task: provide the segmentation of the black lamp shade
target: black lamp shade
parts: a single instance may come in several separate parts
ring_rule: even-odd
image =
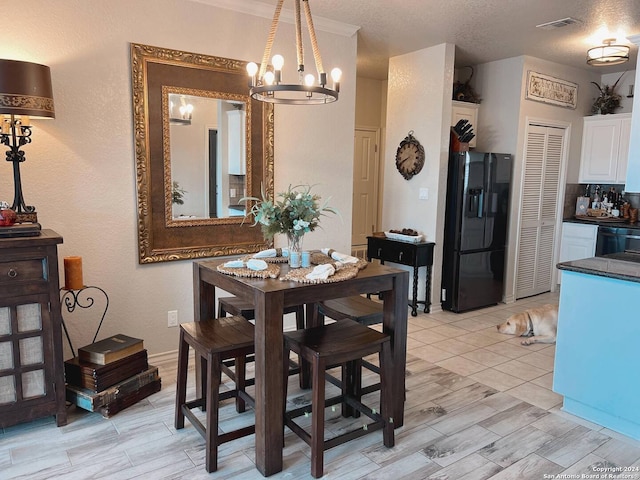
[[[50,70],[48,66],[29,62],[1,59],[0,64],[0,114],[24,115],[33,117],[50,118],[55,118],[55,114]]]

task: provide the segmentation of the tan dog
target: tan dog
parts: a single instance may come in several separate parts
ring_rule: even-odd
[[[528,337],[520,342],[524,345],[529,345],[535,343],[555,343],[556,339],[558,312],[558,305],[547,304],[543,306],[529,309],[523,312],[512,315],[503,323],[497,326],[497,330],[501,333]]]

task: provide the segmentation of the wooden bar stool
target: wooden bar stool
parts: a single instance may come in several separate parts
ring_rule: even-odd
[[[311,434],[294,422],[294,418],[309,414],[309,405],[289,411],[284,413],[284,423],[288,427],[311,447],[311,475],[316,478],[323,476],[323,459],[325,450],[372,432],[383,429],[383,442],[386,447],[392,447],[394,443],[394,430],[392,414],[391,349],[389,336],[348,319],[327,325],[291,332],[285,332],[284,358],[288,358],[290,350],[300,354],[304,360],[310,362],[312,373],[312,398],[311,409],[312,419]],[[355,361],[377,352],[379,356],[381,374],[380,413],[363,404],[349,389],[354,383],[343,377],[348,373],[347,363]],[[363,427],[344,433],[328,440],[324,440],[324,408],[330,406],[345,402],[352,408],[369,417],[373,421]],[[325,371],[327,366],[341,364],[343,374],[341,395],[331,398],[325,399]],[[288,369],[283,370],[286,399]]]
[[[218,300],[218,318],[224,317],[228,314],[234,316],[241,316],[249,320],[255,320],[255,310],[253,304],[238,297],[220,297]],[[298,305],[284,308],[284,314],[295,313],[297,329],[304,329],[305,325],[304,305]],[[234,360],[228,360],[223,362],[222,371],[234,381],[234,374],[231,368],[234,364]],[[292,362],[290,372],[290,376],[299,373],[300,361],[298,363]],[[247,358],[247,362],[251,362],[255,360],[253,354]],[[254,385],[255,379],[249,379],[247,385]],[[300,386],[304,388],[304,380],[301,376],[300,381]]]
[[[180,328],[175,415],[175,429],[183,429],[185,416],[206,441],[205,455],[207,472],[217,471],[217,453],[219,445],[255,432],[255,425],[250,426],[222,434],[218,434],[219,401],[228,398],[236,398],[236,412],[244,412],[247,404],[254,407],[254,400],[245,391],[245,377],[246,357],[254,352],[254,326],[241,315],[181,324]],[[189,347],[193,348],[196,356],[202,358],[202,369],[206,372],[202,377],[202,398],[186,401],[188,363]],[[221,375],[221,368],[223,360],[232,358],[235,360],[235,389],[220,393]],[[199,406],[206,411],[206,425],[203,425],[191,410]]]
[[[317,306],[319,318],[318,319],[320,323],[324,323],[324,316],[328,317],[337,321],[348,319],[355,321],[363,325],[369,326],[383,323],[383,304],[358,295],[319,302]],[[356,390],[355,391],[357,396],[361,396],[380,389],[380,383],[375,383],[363,388],[361,386],[362,366],[374,372],[379,374],[379,367],[365,360],[354,363],[354,371],[350,373],[349,377],[354,381]],[[333,376],[328,374],[326,379],[338,387],[341,387],[340,380]],[[349,414],[354,414],[358,417],[358,412],[354,412],[348,411]]]

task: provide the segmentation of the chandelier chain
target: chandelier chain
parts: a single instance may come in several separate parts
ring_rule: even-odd
[[[295,0],[295,17],[296,39],[297,60],[298,64],[298,71],[301,72],[304,68],[304,56],[302,34],[301,21],[300,4],[300,0]]]
[[[270,29],[262,60],[259,71],[258,78],[263,78],[267,67],[273,43],[277,29],[279,21],[280,12],[281,12],[284,0],[279,0],[275,10],[273,20]]]
[[[316,38],[315,31],[311,14],[308,0],[303,0],[306,19],[309,31],[314,58],[318,74],[322,74],[325,73],[322,63],[322,61]]]

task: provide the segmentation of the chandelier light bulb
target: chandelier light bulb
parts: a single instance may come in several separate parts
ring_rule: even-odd
[[[276,71],[281,71],[284,64],[284,59],[282,55],[277,54],[273,56],[272,61],[273,66]]]
[[[273,72],[269,71],[266,71],[264,75],[264,80],[265,84],[270,85],[272,85],[274,82],[275,77]]]
[[[306,74],[304,78],[305,85],[309,86],[313,86],[315,82],[315,78],[314,75],[310,74]]]
[[[258,70],[258,65],[254,62],[249,62],[246,67],[247,72],[250,77],[254,77],[257,74]]]
[[[332,80],[337,83],[338,82],[340,81],[342,73],[341,69],[337,68],[332,69],[331,74]]]

